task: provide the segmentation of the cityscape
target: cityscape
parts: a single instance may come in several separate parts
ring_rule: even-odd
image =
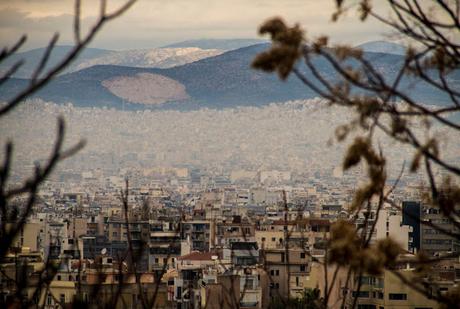
[[[15,30],[0,40],[4,48],[0,55],[0,249],[0,308],[219,308],[313,308],[317,309],[460,308],[460,62],[460,47],[454,37],[460,33],[458,1],[435,1],[431,10],[421,1],[414,1],[415,9],[408,1],[359,1],[356,25],[347,19],[340,31],[329,24],[353,8],[333,0],[329,5],[305,1],[234,2],[234,8],[247,8],[245,19],[232,10],[229,0],[211,4],[201,0],[192,5],[183,0],[171,5],[135,0],[102,2],[100,7],[80,1],[64,4],[51,0],[40,2],[22,0],[14,4],[0,4],[0,33]],[[12,44],[9,38],[24,28],[39,38],[62,20],[74,21],[59,43],[22,39]],[[150,14],[184,20],[191,27],[137,24]],[[304,29],[328,30],[335,45],[329,45],[327,37],[309,38]],[[185,9],[203,9],[203,26],[197,26]],[[396,30],[412,42],[384,37],[379,31]],[[388,8],[402,20],[381,18]],[[326,21],[320,21],[307,10],[319,10]],[[374,18],[367,29],[357,27],[368,18]],[[312,20],[293,23],[303,14]],[[108,22],[106,33],[98,28]],[[384,29],[375,25],[384,19]],[[228,35],[234,26],[236,35]]]

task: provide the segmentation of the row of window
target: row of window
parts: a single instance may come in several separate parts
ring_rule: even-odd
[[[452,240],[448,239],[424,239],[423,242],[425,244],[429,244],[446,245],[450,245],[452,244]]]
[[[361,279],[361,284],[366,285],[371,285],[379,288],[383,288],[384,286],[384,280],[381,278],[365,276],[362,276]]]
[[[407,294],[403,293],[389,293],[389,300],[407,300]],[[359,291],[359,293],[355,291],[353,291],[352,295],[353,297],[364,298],[370,298],[371,295],[369,291]],[[372,292],[372,297],[374,298],[383,299],[384,295],[382,292]]]
[[[441,232],[435,229],[425,229],[423,230],[424,234],[441,234]]]
[[[71,274],[70,276],[69,274],[67,282],[68,281],[73,281],[78,282],[80,278],[79,275],[76,275],[74,278]],[[62,279],[63,279],[61,275],[57,275],[56,278],[57,281],[62,281]],[[82,280],[85,281],[86,281],[86,276],[82,276]]]
[[[54,299],[52,295],[48,294],[47,296],[47,300],[46,302],[48,306],[54,305],[53,304],[57,301],[54,301]],[[66,299],[65,294],[60,294],[59,296],[59,300],[57,300],[60,304],[64,304],[66,303]]]
[[[279,276],[280,273],[278,269],[273,269],[271,270],[270,271],[270,275],[273,276]],[[299,267],[299,271],[301,272],[305,272],[306,270],[306,265],[300,265]]]

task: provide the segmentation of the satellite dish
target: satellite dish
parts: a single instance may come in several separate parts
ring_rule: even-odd
[[[101,250],[101,254],[104,255],[107,253],[107,249],[105,248],[104,248]]]

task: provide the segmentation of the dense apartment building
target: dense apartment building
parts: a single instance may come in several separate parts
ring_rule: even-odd
[[[460,240],[457,238],[441,232],[441,230],[444,230],[454,234],[458,234],[460,230],[453,221],[444,215],[439,208],[429,207],[424,207],[422,211],[421,220],[421,241],[420,250],[429,254],[430,255],[435,255],[440,252],[460,252]],[[432,225],[422,224],[426,222]],[[439,229],[435,228],[437,225]]]
[[[286,187],[281,189],[277,186],[284,176],[280,173],[276,181],[267,176],[266,182],[276,184],[266,187],[260,184],[247,187],[246,181],[241,181],[242,187],[225,185],[223,181],[209,189],[194,185],[202,181],[202,173],[184,174],[193,178],[191,187],[184,186],[188,180],[183,178],[169,191],[155,187],[158,183],[140,184],[130,191],[128,214],[124,213],[115,183],[105,190],[95,189],[93,194],[68,194],[62,197],[59,189],[48,195],[51,202],[42,204],[20,231],[13,243],[14,248],[0,265],[1,302],[5,305],[15,294],[14,276],[26,276],[32,284],[38,284],[39,272],[48,259],[61,262],[51,281],[49,290],[37,296],[37,300],[44,308],[65,307],[77,298],[85,304],[94,300],[91,291],[99,287],[98,302],[108,302],[117,294],[121,301],[112,307],[142,308],[145,301],[138,288],[139,283],[149,295],[156,293],[155,308],[268,308],[271,304],[304,297],[306,292],[319,288],[320,297],[325,295],[324,286],[336,279],[337,284],[328,288],[331,308],[351,307],[353,297],[357,297],[357,308],[439,308],[429,297],[415,293],[400,282],[395,272],[412,280],[417,280],[414,263],[395,269],[388,269],[380,274],[362,274],[359,292],[356,285],[345,286],[348,274],[346,265],[338,269],[334,265],[324,268],[331,228],[339,219],[353,223],[360,231],[365,228],[371,244],[390,237],[401,245],[404,260],[416,259],[415,253],[422,251],[439,256],[458,251],[457,241],[423,224],[423,220],[456,232],[454,224],[434,209],[422,207],[418,201],[402,203],[402,210],[384,203],[377,216],[375,205],[357,212],[348,211],[350,186],[331,193],[335,187],[318,181],[304,186]],[[445,263],[437,263],[423,279],[436,295],[450,292],[460,281],[459,259],[451,258]],[[164,172],[161,177],[175,173]],[[117,292],[120,285],[127,287]],[[27,265],[19,272],[21,265]],[[418,214],[422,222],[416,220]]]

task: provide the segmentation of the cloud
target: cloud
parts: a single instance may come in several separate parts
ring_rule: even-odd
[[[73,15],[69,14],[65,14],[43,17],[32,17],[31,13],[12,8],[0,9],[0,30],[1,36],[0,43],[4,46],[10,45],[18,39],[21,35],[26,34],[28,39],[25,45],[25,48],[41,47],[46,45],[55,32],[59,32],[60,36],[59,44],[71,44],[73,39],[72,27],[73,23]],[[91,17],[87,17],[82,20],[84,25],[83,29],[87,30],[88,25],[96,19]]]
[[[330,34],[333,39],[354,43],[380,38],[382,29],[377,23],[368,22],[364,28],[354,15],[337,24],[330,21],[330,16],[334,5],[332,1],[285,0],[281,1],[269,0],[244,0],[222,1],[200,0],[171,0],[167,1],[154,0],[150,1],[139,1],[123,16],[107,25],[91,45],[95,47],[119,49],[151,47],[182,40],[201,38],[257,38],[257,28],[266,19],[273,16],[282,16],[290,23],[300,22],[307,31],[309,36],[318,36],[322,34]],[[62,45],[72,43],[72,20],[73,0],[19,0],[0,4],[0,41],[2,45],[11,44],[21,33],[28,33],[30,38],[27,47],[37,47],[45,45],[54,32],[59,31]],[[83,24],[87,27],[95,20],[98,9],[98,1],[83,1]],[[124,3],[123,0],[109,0],[109,11]]]

